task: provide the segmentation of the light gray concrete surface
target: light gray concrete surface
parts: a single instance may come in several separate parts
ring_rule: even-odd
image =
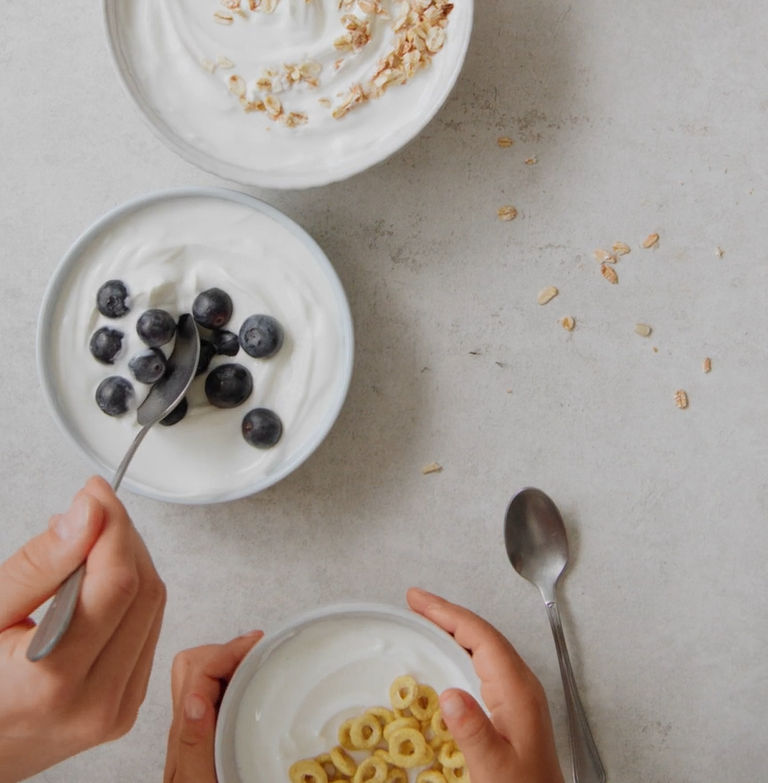
[[[507,634],[538,674],[549,693],[564,769],[568,769],[566,718],[554,649],[538,593],[512,571],[503,552],[502,521],[508,499],[525,484],[542,487],[560,504],[572,539],[573,565],[562,586],[564,620],[580,688],[611,781],[650,783],[765,780],[768,514],[768,341],[766,337],[768,124],[768,7],[754,0],[741,3],[478,0],[472,44],[458,84],[444,108],[417,139],[383,164],[340,184],[301,192],[251,191],[303,224],[332,259],[347,291],[356,325],[356,368],[346,404],[329,438],[300,470],[261,495],[220,506],[188,508],[122,495],[169,588],[168,608],[147,698],[132,733],[37,776],[39,782],[160,780],[169,718],[169,667],[177,649],[272,625],[303,609],[338,600],[363,599],[403,604],[405,588],[416,582],[481,612]],[[50,273],[75,236],[110,207],[150,189],[221,182],[180,160],[154,137],[120,86],[107,52],[99,4],[73,0],[54,4],[3,4],[0,139],[4,159],[0,215],[3,281],[0,314],[5,349],[0,384],[2,552],[9,554],[66,504],[91,470],[55,427],[38,388],[34,356],[35,320]],[[619,285],[605,282],[591,252],[618,239],[633,247],[618,265]],[[557,285],[561,295],[542,308],[535,299],[543,286]],[[508,202],[520,210],[515,222],[500,222],[495,210]],[[642,250],[639,244],[651,231],[661,234],[658,249]],[[679,411],[672,396],[686,388],[691,407]],[[649,339],[633,333],[638,320],[654,327]],[[444,466],[441,474],[421,475],[432,460]],[[557,323],[566,314],[577,320],[571,333]],[[516,139],[511,149],[498,149],[499,134]]]

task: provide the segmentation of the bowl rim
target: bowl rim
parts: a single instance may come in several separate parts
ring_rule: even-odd
[[[474,669],[470,653],[458,644],[453,636],[415,611],[386,603],[349,600],[321,606],[294,615],[280,623],[253,646],[240,663],[226,688],[220,706],[215,730],[214,751],[217,779],[222,783],[244,783],[239,776],[234,780],[227,777],[223,759],[228,752],[233,753],[234,739],[233,728],[245,688],[263,660],[295,634],[314,623],[340,617],[375,616],[382,619],[404,623],[443,644],[457,653],[451,659],[464,673],[474,696],[480,700],[479,679]]]
[[[175,199],[214,198],[247,206],[276,221],[307,246],[313,258],[322,269],[334,293],[336,309],[343,329],[342,363],[337,378],[337,394],[316,431],[291,458],[285,461],[279,469],[254,484],[233,490],[181,498],[134,481],[130,475],[130,467],[121,485],[139,495],[157,500],[185,505],[204,505],[240,499],[260,492],[275,484],[295,470],[319,447],[334,425],[347,397],[354,365],[354,327],[348,301],[339,276],[329,258],[312,236],[295,221],[276,208],[256,197],[235,190],[219,187],[187,186],[152,191],[132,198],[111,208],[83,230],[59,260],[49,279],[42,298],[37,320],[35,341],[37,374],[47,407],[62,432],[99,470],[110,476],[117,466],[107,464],[84,442],[79,440],[59,405],[48,359],[51,348],[47,343],[47,336],[55,327],[53,317],[62,285],[88,245],[112,225],[135,212],[161,202]]]
[[[474,0],[462,0],[468,16],[466,29],[459,43],[454,63],[440,89],[434,92],[429,110],[422,114],[403,138],[402,130],[390,136],[393,142],[366,146],[366,154],[352,159],[353,163],[332,172],[320,172],[308,177],[304,171],[272,173],[246,168],[220,160],[181,138],[172,129],[144,99],[138,83],[128,67],[129,61],[120,50],[117,21],[115,14],[119,0],[102,0],[102,19],[111,60],[123,89],[155,136],[184,160],[211,174],[237,184],[287,190],[320,187],[347,179],[385,161],[416,138],[433,119],[444,105],[453,90],[463,68],[474,26]]]

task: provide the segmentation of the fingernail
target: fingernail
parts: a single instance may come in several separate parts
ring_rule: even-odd
[[[259,638],[263,637],[264,633],[262,630],[253,630],[242,634],[240,638],[248,638],[255,637]]]
[[[206,710],[206,704],[203,698],[193,692],[185,697],[184,710],[185,715],[189,720],[198,721],[204,717]]]
[[[466,710],[465,702],[460,693],[454,691],[450,691],[441,695],[440,700],[440,706],[443,716],[450,719],[454,718],[458,718],[462,716]]]
[[[66,541],[72,540],[80,536],[86,527],[89,515],[89,501],[84,495],[77,495],[74,499],[68,511],[57,517],[54,521],[53,526],[56,533],[61,540]]]

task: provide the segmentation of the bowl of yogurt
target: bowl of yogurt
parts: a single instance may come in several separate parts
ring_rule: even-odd
[[[422,130],[445,102],[461,71],[472,28],[473,0],[164,0],[104,0],[106,27],[115,65],[125,88],[161,139],[189,161],[224,178],[261,187],[298,188],[322,185],[349,177],[388,157]]]
[[[304,462],[329,432],[343,404],[351,377],[353,361],[353,326],[345,293],[333,266],[315,241],[296,223],[272,207],[252,197],[226,189],[192,188],[151,193],[115,208],[86,230],[63,257],[46,288],[38,323],[37,354],[42,390],[57,423],[100,472],[110,476],[139,430],[135,412],[172,351],[174,323],[184,313],[193,313],[201,335],[201,363],[182,407],[150,430],[130,465],[123,483],[132,491],[164,501],[197,504],[226,501],[258,492],[280,480]]]
[[[417,614],[396,607],[372,603],[348,603],[319,608],[292,619],[268,635],[253,648],[239,666],[225,692],[218,718],[215,742],[216,770],[219,783],[290,783],[289,768],[299,760],[318,757],[339,744],[338,731],[343,722],[374,706],[388,704],[389,687],[396,678],[408,675],[440,692],[447,687],[461,687],[479,698],[479,683],[469,656],[452,637]]]

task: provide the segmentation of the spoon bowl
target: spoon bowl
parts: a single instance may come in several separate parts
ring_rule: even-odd
[[[529,487],[524,489],[512,498],[507,509],[504,528],[505,545],[510,562],[518,573],[538,587],[544,600],[556,648],[567,708],[573,779],[577,783],[604,783],[606,775],[587,721],[585,712],[578,693],[566,644],[556,598],[557,584],[568,563],[568,547],[566,531],[562,518],[554,502],[541,490]]]
[[[141,428],[115,472],[112,482],[113,489],[117,491],[126,470],[137,449],[151,427],[173,411],[185,395],[195,376],[200,354],[200,340],[196,324],[190,314],[182,314],[177,324],[174,348],[168,360],[165,376],[154,384],[137,410],[137,421]],[[27,659],[34,662],[42,659],[51,653],[66,632],[75,610],[85,567],[84,563],[67,577],[58,590],[35,632],[26,653]]]

